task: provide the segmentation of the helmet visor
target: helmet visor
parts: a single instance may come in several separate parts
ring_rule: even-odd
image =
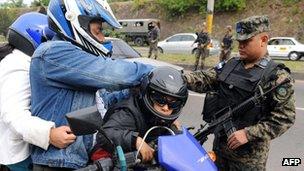
[[[168,105],[169,108],[175,110],[176,110],[182,107],[182,101],[175,98],[175,97],[164,95],[158,92],[154,91],[152,91],[150,95],[150,98],[152,102],[156,103],[160,106]]]

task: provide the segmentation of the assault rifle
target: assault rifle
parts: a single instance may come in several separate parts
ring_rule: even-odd
[[[224,130],[228,138],[234,131],[235,133],[236,129],[232,121],[232,118],[253,108],[263,100],[266,98],[266,95],[277,89],[280,86],[289,82],[291,81],[287,78],[283,80],[283,81],[276,85],[272,87],[268,90],[264,92],[263,90],[259,85],[259,93],[257,93],[252,97],[246,100],[240,104],[233,108],[229,107],[227,107],[215,113],[214,118],[217,118],[211,121],[211,123],[205,125],[205,126],[201,126],[201,127],[194,135],[195,138],[202,144],[207,141],[208,137],[208,135],[213,133],[217,133],[222,130]],[[204,127],[208,125],[207,128]]]

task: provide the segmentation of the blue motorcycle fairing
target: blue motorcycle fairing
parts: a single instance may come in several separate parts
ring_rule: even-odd
[[[197,141],[193,136],[187,129],[183,128],[183,134],[172,136],[160,136],[158,139],[158,157],[160,165],[164,167],[167,171],[197,171],[201,170],[208,171],[217,171],[217,168],[205,150]]]

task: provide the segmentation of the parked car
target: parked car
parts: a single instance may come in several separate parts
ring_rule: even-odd
[[[148,44],[148,36],[147,38],[148,33],[151,28],[151,25],[153,21],[159,22],[158,21],[160,20],[154,19],[125,19],[123,20],[118,20],[119,22],[122,26],[122,28],[117,30],[117,32],[123,33],[126,37],[125,38],[126,41],[133,41],[135,45],[139,46],[143,46],[145,43]]]
[[[138,62],[146,64],[149,64],[156,67],[163,66],[168,66],[174,68],[183,72],[183,68],[179,66],[171,64],[166,62],[155,60],[154,59],[141,57],[141,54],[138,52],[124,41],[122,39],[106,37],[107,42],[108,41],[111,41],[113,45],[113,52],[111,58],[116,59],[124,59],[129,61]]]
[[[289,59],[294,61],[299,59],[304,56],[304,44],[302,44],[292,37],[274,37],[270,39],[267,46],[268,52],[271,57],[288,57]]]
[[[189,54],[193,54],[196,52],[197,48],[197,43],[193,44],[193,42],[196,40],[197,36],[195,33],[180,33],[169,37],[158,43],[158,48],[160,53],[178,53]],[[220,51],[220,45],[219,41],[215,39],[211,39],[211,43],[208,45],[209,51],[209,55],[217,55]]]

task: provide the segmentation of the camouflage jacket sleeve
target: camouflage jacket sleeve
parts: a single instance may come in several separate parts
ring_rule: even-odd
[[[189,73],[184,75],[184,76],[186,79],[188,85],[188,89],[196,92],[201,93],[205,92],[211,88],[217,81],[217,74],[216,72],[213,68],[208,70],[202,71],[202,70]]]
[[[276,83],[283,80],[286,77],[290,79],[291,81],[279,87],[272,93],[271,97],[274,103],[274,107],[271,111],[269,115],[265,116],[255,125],[248,127],[246,127],[248,140],[251,141],[258,139],[269,140],[273,139],[281,135],[285,132],[294,124],[295,120],[295,108],[294,85],[294,81],[289,74],[289,73],[284,70],[280,70],[277,72],[278,80],[271,82],[272,87]]]

